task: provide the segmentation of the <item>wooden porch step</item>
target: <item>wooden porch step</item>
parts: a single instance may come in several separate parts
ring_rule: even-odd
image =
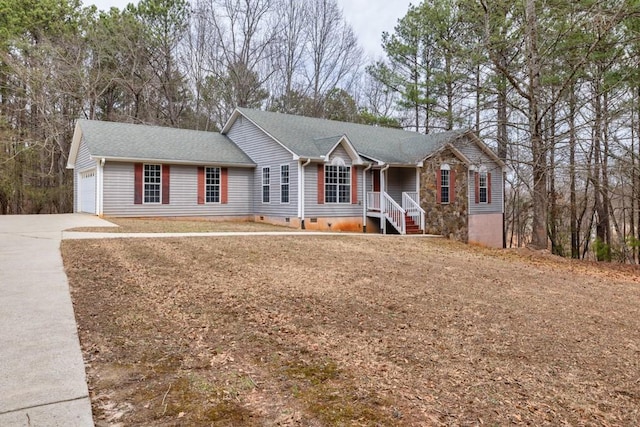
[[[405,217],[406,231],[405,229],[406,234],[422,234],[422,232],[419,227],[419,225],[415,223],[411,217],[407,216]]]

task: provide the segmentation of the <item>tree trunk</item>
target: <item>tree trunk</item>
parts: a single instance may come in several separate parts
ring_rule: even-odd
[[[548,248],[547,231],[547,204],[548,200],[547,189],[547,150],[543,140],[541,128],[540,107],[537,102],[541,92],[540,69],[540,61],[537,42],[538,38],[536,7],[536,0],[526,0],[526,38],[528,73],[528,116],[532,157],[533,193],[532,197],[533,209],[532,234],[531,245],[537,249],[544,249]]]
[[[577,215],[576,180],[576,166],[575,162],[576,146],[576,128],[575,124],[576,112],[576,103],[575,88],[572,84],[569,95],[569,157],[570,191],[570,225],[571,247],[571,257],[575,259],[580,259],[580,232]]]

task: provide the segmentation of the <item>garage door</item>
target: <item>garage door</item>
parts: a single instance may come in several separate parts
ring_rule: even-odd
[[[80,184],[79,188],[80,192],[79,196],[80,204],[80,211],[87,213],[96,213],[96,189],[95,180],[96,176],[95,169],[80,173]]]

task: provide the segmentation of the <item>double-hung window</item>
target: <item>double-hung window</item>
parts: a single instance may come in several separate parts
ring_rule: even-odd
[[[349,166],[335,165],[325,165],[325,203],[350,203],[351,197],[351,169]]]
[[[449,168],[441,168],[440,173],[440,202],[447,205],[450,201],[450,172]]]
[[[268,167],[263,167],[262,170],[262,202],[265,203],[270,203],[270,168]]]
[[[488,179],[487,172],[480,172],[479,177],[479,183],[478,187],[479,191],[479,202],[482,203],[487,203],[488,201]]]
[[[206,203],[220,203],[221,185],[221,171],[219,167],[205,167],[205,199]]]
[[[157,164],[145,164],[143,172],[144,186],[144,203],[161,203],[161,165]]]
[[[280,181],[281,199],[281,203],[289,203],[289,190],[290,180],[289,169],[289,165],[281,165],[280,172]]]

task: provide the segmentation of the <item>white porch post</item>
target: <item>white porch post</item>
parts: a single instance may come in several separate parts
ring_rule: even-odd
[[[386,191],[386,180],[387,174],[386,174],[389,164],[380,169],[380,195],[379,193],[380,201],[381,228],[382,234],[386,234],[386,230],[385,203],[384,194]]]
[[[363,232],[366,233],[367,222],[367,218],[368,200],[367,195],[366,176],[368,171],[372,168],[372,164],[369,164],[367,167],[363,168],[362,175],[363,176],[362,181],[362,188],[363,222]]]

